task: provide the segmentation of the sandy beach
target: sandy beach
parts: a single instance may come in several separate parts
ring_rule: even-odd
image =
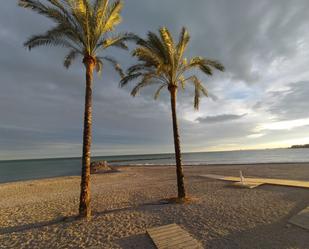
[[[232,188],[225,182],[203,178],[198,175],[204,174],[239,175],[239,169],[247,176],[305,180],[309,181],[309,164],[265,164],[263,165],[243,165],[189,166],[184,168],[187,190],[190,196],[194,197],[193,202],[189,204],[162,204],[159,200],[176,196],[176,189],[175,168],[171,166],[141,167],[121,167],[119,173],[101,174],[92,176],[92,201],[93,219],[89,222],[72,219],[78,212],[80,178],[75,176],[4,184],[0,184],[0,248],[141,248],[150,249],[154,248],[151,241],[145,234],[147,228],[173,223],[177,223],[203,244],[204,248],[228,249],[233,248],[246,248],[267,249],[271,248],[286,249],[309,249],[309,231],[287,224],[288,219],[306,207],[309,203],[309,193],[308,189],[274,186],[261,186],[253,190]]]

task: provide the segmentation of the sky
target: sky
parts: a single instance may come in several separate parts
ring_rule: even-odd
[[[155,31],[162,26],[167,26],[176,38],[183,26],[187,27],[192,38],[186,55],[189,58],[196,55],[218,60],[226,67],[225,73],[215,73],[213,77],[200,76],[212,97],[202,99],[199,112],[193,109],[193,88],[187,87],[185,92],[179,92],[178,103],[178,122],[180,127],[182,150],[187,152],[274,148],[309,143],[309,0],[191,0],[126,0],[123,12],[123,21],[116,30],[134,32],[144,37],[149,30]],[[82,131],[84,102],[85,72],[81,61],[76,62],[71,69],[67,70],[63,67],[63,59],[67,50],[60,48],[39,48],[29,52],[23,46],[23,42],[32,35],[44,32],[55,24],[45,18],[17,6],[17,0],[3,0],[0,11],[0,159],[60,157],[80,156],[82,148]],[[119,89],[119,76],[106,64],[101,76],[95,76],[94,91],[93,141],[92,155],[148,154],[173,152],[172,123],[168,91],[164,92],[159,100],[155,101],[152,95],[154,91],[151,87],[142,91],[138,97],[132,98],[129,93],[134,84]],[[127,51],[108,50],[103,53],[116,57],[125,68],[134,62]]]

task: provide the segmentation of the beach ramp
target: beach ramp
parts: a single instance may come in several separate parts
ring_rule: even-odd
[[[308,208],[306,208],[290,219],[289,222],[290,223],[299,227],[309,230],[309,206],[306,207]]]
[[[235,187],[242,188],[252,189],[260,186],[264,184],[262,183],[252,182],[248,182],[246,181],[244,182],[234,182],[231,184]]]
[[[157,248],[160,249],[203,249],[202,245],[196,240],[187,232],[181,228],[181,227],[176,224],[170,224],[164,226],[147,229],[147,233],[154,243]]]
[[[207,174],[205,175],[201,175],[199,176],[211,179],[223,180],[224,181],[237,182],[239,183],[243,181],[245,183],[259,186],[263,184],[277,185],[282,186],[296,187],[303,188],[309,188],[309,181],[288,180],[284,179],[280,179],[260,178],[256,178],[248,177],[244,178],[244,180],[240,177],[228,176],[224,176],[211,174]]]
[[[252,181],[247,181],[248,178],[238,177],[230,177],[218,175],[208,174],[210,175],[201,175],[201,177],[204,177],[212,179],[227,181],[233,182],[232,185],[236,187],[243,188],[251,189],[255,188],[264,184],[265,183]]]

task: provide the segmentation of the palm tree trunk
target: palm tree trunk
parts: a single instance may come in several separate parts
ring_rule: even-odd
[[[90,175],[91,151],[92,125],[92,86],[93,72],[95,64],[95,60],[89,56],[85,56],[83,62],[86,68],[86,86],[85,103],[84,120],[83,143],[82,165],[81,184],[80,200],[79,211],[79,216],[85,218],[89,220],[91,216],[90,197]]]
[[[183,172],[181,155],[180,142],[177,119],[176,107],[177,89],[176,87],[170,87],[169,90],[170,90],[171,98],[171,102],[172,116],[173,124],[174,144],[175,149],[176,165],[177,180],[178,194],[178,198],[182,199],[186,197],[185,189],[184,184],[184,176]]]

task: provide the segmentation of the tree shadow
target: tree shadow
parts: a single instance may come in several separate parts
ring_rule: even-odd
[[[295,206],[289,214],[281,218],[279,221],[263,225],[257,226],[251,229],[237,231],[221,237],[212,239],[207,241],[206,244],[207,248],[220,249],[218,248],[241,249],[245,249],[249,248],[256,249],[270,248],[275,249],[286,249],[293,248],[304,249],[308,249],[309,240],[308,231],[293,225],[289,225],[288,221],[291,217],[299,212],[305,208],[308,204],[304,204],[304,202],[300,202]]]
[[[283,198],[286,198],[296,203],[296,205],[286,216],[282,217],[278,221],[267,224],[258,225],[252,228],[244,230],[240,227],[228,234],[222,236],[218,235],[213,236],[202,243],[209,249],[214,248],[218,249],[222,248],[235,249],[247,249],[249,245],[253,249],[271,248],[286,249],[291,248],[308,249],[309,240],[308,231],[302,229],[292,225],[287,227],[288,221],[291,217],[305,208],[308,204],[308,194],[307,190],[301,190],[288,187],[262,186],[256,189],[258,190],[277,192],[284,193]],[[151,201],[131,206],[96,212],[93,212],[93,221],[97,217],[103,216],[109,214],[116,214],[122,212],[129,212],[133,210],[156,212],[161,212],[163,206],[175,205],[168,202],[160,200]],[[33,229],[39,229],[53,225],[71,223],[75,221],[82,221],[76,216],[71,216],[67,217],[59,217],[49,221],[36,222],[36,223],[0,228],[0,235],[18,232],[24,232]],[[116,241],[121,248],[155,248],[150,238],[145,234],[140,234],[118,239]],[[254,190],[244,190],[245,191],[256,191]]]
[[[28,230],[36,229],[40,229],[46,227],[55,225],[60,224],[70,223],[76,221],[82,221],[84,220],[77,215],[73,215],[71,216],[61,216],[54,219],[53,220],[37,222],[33,223],[14,226],[6,227],[0,227],[0,235],[2,235],[19,232],[24,232]],[[166,203],[164,203],[159,200],[160,201],[149,202],[138,205],[115,209],[100,211],[99,212],[93,211],[93,215],[92,219],[95,219],[97,217],[113,213],[114,214],[127,211],[139,210],[143,210],[147,207],[153,207],[154,209],[158,208],[159,210],[162,205],[166,205]]]
[[[20,232],[24,232],[28,230],[34,229],[38,229],[54,225],[62,223],[68,223],[78,220],[78,216],[71,216],[65,217],[61,216],[63,217],[58,217],[53,220],[47,221],[38,222],[34,223],[27,224],[14,226],[12,227],[8,227],[0,228],[0,235],[8,234],[13,233]]]
[[[142,211],[146,209],[149,211],[150,210],[156,210],[156,209],[160,210],[162,207],[163,206],[169,205],[173,205],[174,203],[166,201],[166,199],[160,199],[160,200],[148,202],[143,203],[126,207],[113,209],[101,211],[95,211],[93,212],[93,216],[99,217],[100,216],[113,213],[114,214],[121,212],[130,211]]]

